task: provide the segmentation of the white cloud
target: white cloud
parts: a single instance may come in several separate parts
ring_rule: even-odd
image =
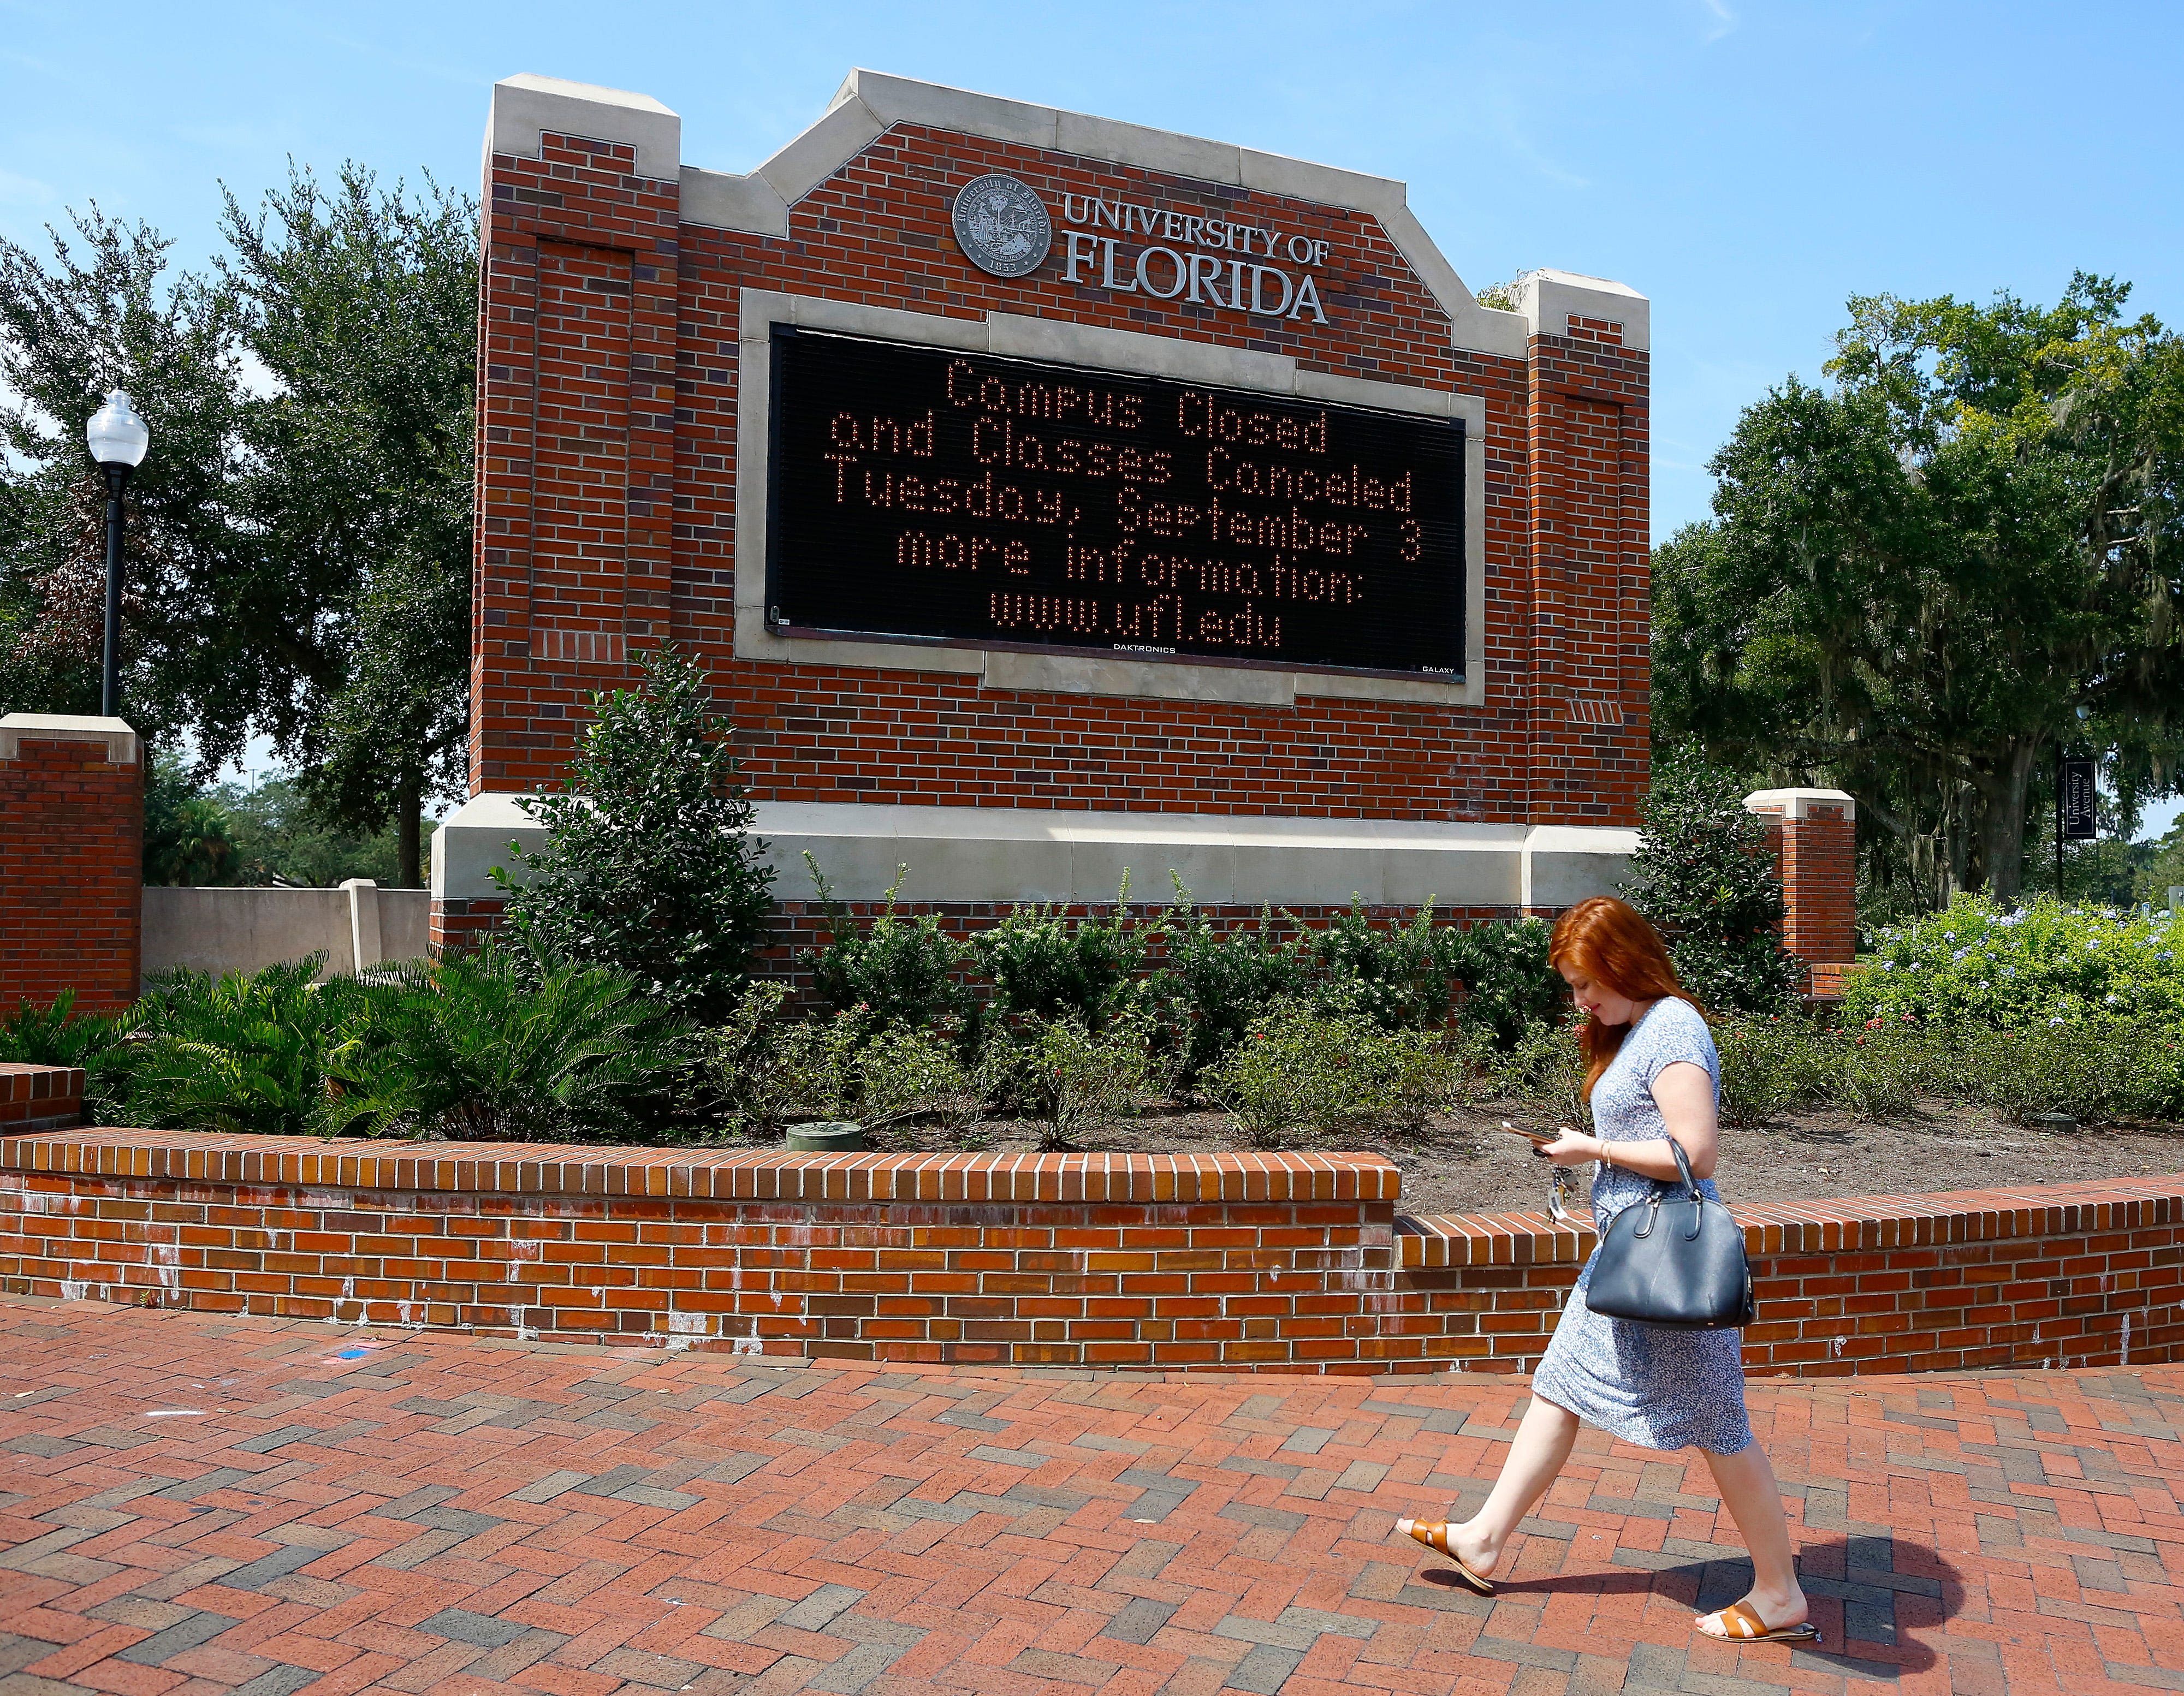
[[[1738,27],[1740,20],[1737,15],[1724,0],[1701,0],[1702,8],[1709,19],[1702,36],[1702,42],[1709,43],[1724,37]]]
[[[58,197],[53,187],[46,183],[6,170],[0,170],[0,205],[20,207],[40,207],[53,203]]]

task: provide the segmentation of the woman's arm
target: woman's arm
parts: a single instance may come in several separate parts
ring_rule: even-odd
[[[1651,1089],[1669,1131],[1683,1148],[1695,1179],[1712,1176],[1719,1149],[1719,1129],[1713,1082],[1705,1067],[1693,1061],[1677,1061],[1662,1069]],[[1615,1167],[1661,1181],[1674,1182],[1679,1176],[1673,1154],[1663,1139],[1607,1143],[1603,1139],[1565,1127],[1558,1140],[1540,1148],[1541,1156],[1558,1165],[1576,1165],[1604,1159]]]

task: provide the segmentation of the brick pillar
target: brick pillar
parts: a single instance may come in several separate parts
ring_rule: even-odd
[[[140,742],[131,726],[118,718],[12,714],[0,719],[0,1008],[12,1011],[20,998],[48,1004],[64,987],[74,987],[80,1010],[111,1012],[137,998],[141,966],[143,781]]]
[[[1855,802],[1848,793],[1837,790],[1791,788],[1757,792],[1745,798],[1747,809],[1769,820],[1770,842],[1777,854],[1788,908],[1784,929],[1785,946],[1809,966],[1812,993],[1836,993],[1855,954]]]
[[[1649,617],[1650,309],[1646,301],[1620,284],[1541,270],[1518,281],[1518,308],[1528,319],[1530,609],[1533,628],[1533,759],[1529,821],[1540,825],[1635,826],[1648,781]]]

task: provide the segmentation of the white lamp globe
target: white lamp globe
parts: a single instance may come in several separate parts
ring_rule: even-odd
[[[101,466],[132,468],[140,464],[148,452],[150,432],[148,424],[135,410],[128,393],[118,387],[109,393],[103,407],[87,421],[86,439],[92,456]]]

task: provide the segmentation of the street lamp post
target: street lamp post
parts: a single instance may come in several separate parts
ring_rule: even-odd
[[[107,482],[106,553],[102,715],[109,718],[117,715],[123,544],[123,494],[130,473],[142,461],[148,448],[150,430],[125,392],[116,387],[86,425],[86,440],[92,458],[103,470]]]

